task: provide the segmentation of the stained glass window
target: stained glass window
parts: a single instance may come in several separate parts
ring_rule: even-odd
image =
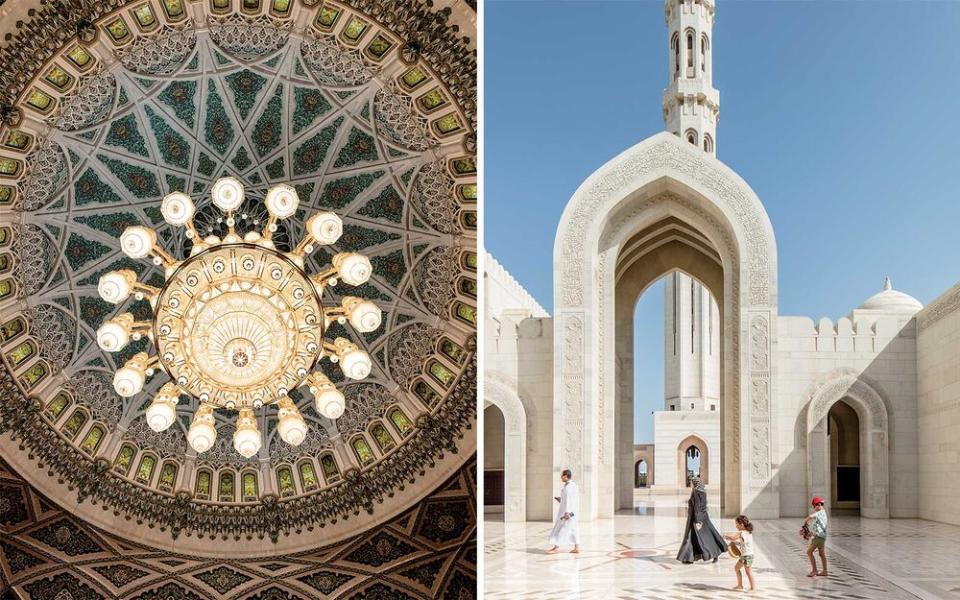
[[[167,462],[163,464],[160,474],[158,486],[162,491],[172,491],[175,486],[178,468],[174,462]]]
[[[259,11],[261,5],[260,0],[242,0],[242,10],[245,12],[255,12]]]
[[[235,500],[234,479],[234,474],[231,472],[222,472],[219,477],[219,481],[218,500],[222,502],[232,502]]]
[[[151,29],[157,22],[153,11],[150,5],[146,3],[133,9],[133,14],[139,26],[143,29]]]
[[[471,184],[465,184],[457,186],[458,193],[461,198],[466,201],[477,201],[477,195],[478,189],[476,183]]]
[[[388,413],[388,417],[402,437],[408,435],[413,428],[413,425],[404,412],[398,408],[394,408]]]
[[[256,474],[252,472],[245,472],[242,477],[243,501],[255,501],[258,497],[258,488]]]
[[[460,290],[465,294],[474,298],[476,298],[478,293],[476,281],[472,279],[468,278],[462,278],[460,282]]]
[[[124,445],[120,450],[114,463],[114,470],[125,475],[129,470],[130,466],[135,453],[134,448],[128,445]]]
[[[69,60],[75,64],[78,68],[83,69],[88,68],[91,64],[92,58],[83,46],[76,46],[67,53]]]
[[[16,175],[20,171],[21,163],[15,159],[7,158],[0,158],[0,174],[5,175]]]
[[[477,254],[469,252],[464,254],[464,262],[467,268],[475,271],[478,267],[478,259]]]
[[[151,455],[144,455],[141,459],[139,466],[138,466],[135,478],[139,483],[148,484],[151,482],[155,466],[156,466],[156,458]]]
[[[306,461],[299,464],[299,469],[302,487],[306,490],[312,490],[318,488],[318,480],[312,463]]]
[[[455,159],[453,159],[452,164],[453,171],[458,175],[462,175],[475,174],[477,170],[475,158],[470,157],[462,157]]]
[[[435,379],[445,387],[449,387],[455,378],[455,374],[446,367],[446,366],[435,360],[431,360],[428,366],[428,371],[431,375]]]
[[[425,382],[419,379],[414,386],[414,393],[429,406],[433,406],[440,396]]]
[[[20,317],[16,317],[0,326],[0,342],[6,342],[10,341],[25,331],[25,321]]]
[[[54,397],[49,403],[46,408],[46,411],[52,420],[58,419],[63,412],[71,403],[69,396],[62,392]]]
[[[38,89],[33,89],[27,99],[27,104],[37,109],[42,112],[46,112],[51,107],[53,99],[49,95]]]
[[[8,359],[11,362],[13,367],[17,368],[35,354],[36,350],[35,345],[29,340],[18,345],[6,355]]]
[[[331,30],[341,14],[341,10],[330,6],[324,6],[318,12],[317,17],[315,22],[318,28],[328,31]]]
[[[370,447],[365,438],[361,437],[357,437],[352,440],[351,444],[358,459],[361,465],[365,466],[374,462],[375,457]]]
[[[74,439],[87,421],[87,414],[81,410],[75,410],[74,412],[62,428],[62,432],[69,438]]]
[[[401,80],[405,87],[411,90],[417,87],[427,79],[426,73],[419,67],[414,66],[401,76]]]
[[[12,264],[12,260],[9,254],[0,254],[0,273],[5,273],[10,269]]]
[[[281,497],[285,497],[295,495],[296,491],[291,470],[287,467],[281,467],[277,472],[277,476],[278,486]]]
[[[347,24],[342,31],[342,35],[348,39],[355,41],[362,37],[368,26],[366,22],[357,17],[353,17]]]
[[[375,441],[382,452],[385,453],[395,446],[394,440],[386,430],[382,424],[377,423],[372,426],[370,431]]]
[[[15,196],[15,189],[11,186],[2,185],[0,188],[0,205],[7,205],[12,204],[13,200]]]
[[[444,105],[446,100],[439,88],[434,88],[419,98],[418,102],[423,109],[427,112],[429,112]]]
[[[466,357],[466,350],[462,347],[451,340],[444,338],[440,345],[440,351],[454,361],[454,362],[462,364]]]
[[[389,50],[393,43],[387,38],[379,34],[373,38],[373,39],[367,47],[366,52],[376,58],[380,58]]]
[[[462,124],[458,115],[451,113],[433,122],[434,129],[441,135],[447,135],[453,133],[462,129]]]
[[[10,279],[0,281],[0,298],[8,297],[13,291],[13,285]]]
[[[473,325],[476,325],[476,308],[461,303],[457,303],[456,308],[456,314],[458,318]]]
[[[91,455],[95,453],[105,433],[103,428],[99,425],[93,425],[87,433],[81,445],[81,449]]]
[[[285,14],[289,11],[290,5],[290,0],[273,0],[272,7],[273,11],[279,14]]]
[[[46,365],[42,362],[38,362],[28,369],[20,378],[21,384],[27,388],[31,388],[45,378],[48,373]],[[2,296],[2,287],[3,283],[0,281],[0,296]]]
[[[195,496],[202,500],[210,499],[212,474],[208,471],[198,471],[195,487]]]
[[[129,30],[122,18],[118,18],[106,25],[106,28],[111,38],[116,42],[121,42],[127,38],[130,34]]]
[[[339,469],[334,458],[331,454],[328,453],[321,456],[320,461],[324,476],[328,483],[334,482],[340,480],[340,474]]]
[[[60,67],[55,65],[47,72],[44,79],[59,89],[64,89],[69,86],[73,78],[64,70]]]
[[[219,13],[228,11],[231,7],[231,0],[212,0],[212,7],[214,11]]]
[[[183,5],[182,0],[163,0],[163,4],[165,12],[172,20],[176,20],[184,14]]]
[[[20,130],[11,129],[7,134],[4,144],[8,147],[20,150],[26,149],[30,144],[32,140],[32,136]]]
[[[6,246],[10,241],[10,228],[6,227],[0,227],[0,246]]]
[[[476,211],[463,211],[461,218],[462,223],[465,228],[473,230],[477,229],[478,220]]]

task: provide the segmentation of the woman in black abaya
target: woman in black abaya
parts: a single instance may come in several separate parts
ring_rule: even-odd
[[[718,558],[726,549],[726,544],[723,538],[710,521],[707,509],[707,496],[706,491],[699,477],[693,477],[691,481],[692,490],[688,503],[688,516],[682,544],[676,559],[686,564],[699,560],[716,562]]]

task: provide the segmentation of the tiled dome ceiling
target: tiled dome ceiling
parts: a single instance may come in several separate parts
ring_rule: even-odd
[[[59,25],[76,27],[80,37],[55,36],[21,63],[16,95],[7,89],[0,140],[0,346],[6,372],[0,407],[2,425],[67,486],[117,512],[180,535],[280,537],[287,532],[368,512],[398,491],[414,488],[440,456],[453,452],[474,417],[476,288],[475,62],[442,13],[411,3],[380,3],[370,15],[347,3],[240,0],[150,0]],[[293,448],[276,436],[275,408],[260,411],[265,443],[259,455],[244,460],[229,444],[234,414],[218,414],[219,439],[214,449],[197,457],[184,440],[196,402],[182,396],[178,424],[161,434],[147,428],[142,413],[163,378],[154,377],[142,394],[123,400],[111,389],[112,372],[135,352],[147,349],[145,339],[112,356],[95,344],[95,328],[120,310],[97,297],[96,281],[107,269],[132,268],[146,281],[161,281],[157,268],[121,255],[117,238],[128,224],[156,227],[164,244],[185,256],[189,243],[160,217],[159,200],[170,191],[187,191],[198,203],[198,228],[204,233],[225,227],[209,204],[209,185],[228,174],[245,184],[248,198],[238,230],[263,226],[262,196],[272,183],[291,182],[301,197],[301,209],[276,235],[280,244],[303,236],[303,214],[331,208],[344,218],[344,235],[334,247],[313,254],[315,271],[337,251],[358,250],[371,257],[375,272],[371,281],[351,293],[373,299],[384,309],[384,326],[362,337],[338,326],[334,334],[352,338],[374,357],[370,380],[346,385],[337,369],[327,371],[349,399],[345,416],[333,422],[314,413],[309,392],[295,395],[311,430],[305,443]],[[140,319],[150,315],[142,301],[131,308]],[[40,22],[69,18],[41,13]]]

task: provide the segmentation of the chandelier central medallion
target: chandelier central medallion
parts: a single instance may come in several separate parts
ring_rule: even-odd
[[[129,311],[107,321],[97,331],[97,341],[102,350],[121,351],[129,342],[147,336],[156,346],[156,355],[138,352],[115,373],[114,389],[127,398],[141,392],[147,379],[159,370],[169,377],[145,412],[149,427],[163,432],[175,422],[181,393],[200,400],[187,436],[193,450],[202,454],[216,443],[215,410],[238,411],[234,448],[248,458],[260,451],[262,441],[255,412],[266,405],[278,405],[278,433],[285,442],[298,446],[306,437],[307,425],[288,393],[297,387],[308,385],[318,414],[334,420],[343,414],[346,398],[318,367],[324,357],[338,364],[347,378],[364,379],[373,367],[369,356],[348,338],[323,339],[332,322],[348,323],[361,334],[380,328],[383,313],[373,302],[358,297],[342,295],[340,305],[324,302],[326,289],[341,282],[352,287],[366,283],[373,270],[366,256],[350,252],[335,254],[328,269],[310,275],[305,268],[305,258],[316,246],[336,243],[343,231],[342,220],[331,212],[317,212],[306,221],[306,237],[290,252],[279,251],[272,241],[278,220],[294,215],[300,202],[294,189],[284,184],[271,187],[264,200],[269,216],[263,231],[235,232],[235,212],[245,198],[242,183],[229,177],[218,180],[212,188],[212,202],[224,212],[228,232],[222,239],[212,234],[202,238],[192,222],[195,209],[192,198],[178,191],[164,197],[160,210],[167,224],[184,227],[192,246],[188,257],[178,261],[158,245],[156,231],[143,226],[128,227],[120,237],[122,251],[133,259],[150,258],[164,270],[164,284],[160,289],[138,282],[132,270],[112,271],[101,276],[98,289],[102,299],[118,305],[131,296],[148,300],[154,314],[151,322],[137,322]]]

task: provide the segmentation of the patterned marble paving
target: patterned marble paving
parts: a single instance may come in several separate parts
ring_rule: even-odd
[[[716,564],[682,565],[675,560],[685,520],[682,498],[666,497],[641,505],[632,513],[625,511],[614,518],[581,524],[581,554],[544,555],[550,524],[542,522],[504,524],[491,514],[485,523],[485,598],[562,600],[599,598],[670,600],[744,597],[734,590],[733,560],[725,556]],[[755,539],[757,551],[754,569],[759,591],[750,597],[769,599],[823,599],[845,600],[904,599],[960,599],[960,527],[912,519],[874,520],[838,515],[831,520],[831,533],[828,543],[829,577],[807,578],[809,567],[798,531],[801,519],[795,518],[756,522]],[[714,520],[723,533],[735,530],[731,518]],[[719,512],[714,504],[712,514]]]

